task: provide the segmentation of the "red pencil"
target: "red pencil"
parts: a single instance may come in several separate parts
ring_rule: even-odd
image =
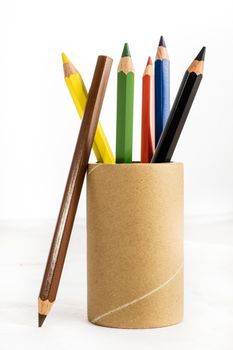
[[[153,66],[151,57],[149,57],[147,63],[143,76],[142,83],[142,114],[141,137],[141,163],[148,163],[150,162],[154,152],[155,143],[154,138],[153,114],[152,107],[153,106],[152,102],[153,72]]]

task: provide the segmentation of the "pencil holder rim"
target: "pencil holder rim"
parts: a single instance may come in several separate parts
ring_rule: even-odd
[[[125,163],[99,163],[101,162],[92,163],[94,162],[88,163],[88,167],[97,166],[112,167],[120,167],[122,168],[139,166],[142,167],[167,167],[181,165],[182,167],[184,163],[179,161],[180,162],[175,162],[157,163],[143,163],[139,162]]]

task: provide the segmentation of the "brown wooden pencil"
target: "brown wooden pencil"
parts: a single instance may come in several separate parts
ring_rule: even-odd
[[[85,175],[99,117],[110,72],[112,63],[112,59],[106,56],[99,56],[97,62],[89,94],[85,111],[81,125],[67,181],[59,214],[57,221],[53,238],[40,291],[38,301],[38,321],[39,327],[41,327],[55,300],[70,238],[79,199]]]

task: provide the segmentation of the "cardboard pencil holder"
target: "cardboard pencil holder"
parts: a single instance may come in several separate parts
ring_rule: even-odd
[[[166,326],[178,323],[183,319],[183,165],[179,163],[147,164],[134,163],[130,164],[97,164],[89,164],[87,179],[87,252],[88,286],[88,318],[90,322],[101,326],[123,328],[149,328]]]

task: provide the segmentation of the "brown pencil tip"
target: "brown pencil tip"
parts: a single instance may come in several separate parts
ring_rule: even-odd
[[[46,315],[44,315],[38,314],[38,325],[40,328],[43,324],[45,319],[46,319]]]
[[[203,47],[198,54],[195,59],[196,60],[200,61],[204,61],[206,49],[206,47]]]

